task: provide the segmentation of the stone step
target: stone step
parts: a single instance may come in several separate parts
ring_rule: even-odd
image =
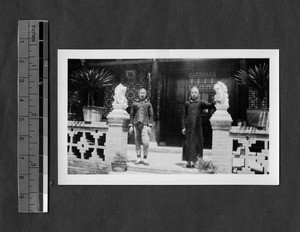
[[[148,161],[150,166],[146,166],[141,164],[135,165],[136,158],[135,147],[134,145],[128,145],[127,157],[128,173],[153,174],[212,174],[204,171],[200,171],[196,168],[186,168],[186,162],[182,160],[182,148],[174,147],[155,147],[149,150]],[[113,173],[106,168],[105,164],[102,159],[96,160],[91,159],[87,160],[80,160],[74,156],[70,155],[68,157],[68,170],[69,174],[107,174],[108,172]],[[204,160],[210,160],[211,156],[205,154],[211,154],[210,150],[206,150],[204,153]]]
[[[201,174],[197,168],[186,168],[186,161],[182,161],[182,154],[176,151],[176,148],[171,150],[176,152],[170,153],[170,149],[168,154],[165,149],[155,149],[155,151],[149,151],[148,155],[148,159],[149,167],[142,164],[136,165],[135,162],[137,158],[136,155],[134,146],[131,146],[127,153],[127,160],[128,170],[137,172],[146,173],[169,174]],[[210,160],[211,156],[204,155],[204,160]],[[164,152],[157,152],[162,151]]]
[[[141,173],[156,174],[214,174],[210,172],[200,171],[196,168],[189,169],[187,168],[182,168],[182,170],[177,169],[179,170],[165,169],[160,167],[142,166],[143,165],[136,166],[138,165],[134,166],[129,164],[128,167],[128,171],[141,172]]]
[[[150,143],[149,146],[149,152],[160,153],[177,154],[182,154],[182,147],[164,146],[159,146],[155,143]],[[127,147],[128,151],[135,151],[135,145],[133,144],[128,144]],[[206,156],[210,156],[211,154],[211,150],[209,149],[204,149],[203,151],[203,155]]]

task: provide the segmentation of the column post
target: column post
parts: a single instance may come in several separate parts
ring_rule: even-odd
[[[113,159],[117,152],[123,156],[127,157],[127,147],[129,119],[130,117],[126,110],[127,106],[127,101],[125,97],[126,87],[120,84],[116,87],[115,92],[113,107],[113,111],[107,116],[108,122],[108,127],[109,125],[108,131],[106,135],[105,156],[105,161],[108,167],[111,167],[111,163]]]
[[[212,160],[214,164],[218,166],[218,173],[226,173],[230,174],[232,170],[232,154],[231,149],[232,143],[231,145],[230,131],[232,120],[231,115],[226,111],[229,107],[228,99],[227,88],[222,82],[218,82],[214,87],[216,93],[215,97],[216,105],[216,111],[213,115],[210,120],[213,132],[212,151]]]

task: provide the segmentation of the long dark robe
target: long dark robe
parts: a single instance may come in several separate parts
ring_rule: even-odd
[[[186,102],[183,110],[182,121],[182,129],[186,128],[186,133],[183,148],[183,160],[188,161],[196,162],[198,157],[203,157],[203,141],[202,118],[202,111],[206,109],[215,109],[215,105],[202,100],[198,100],[194,101],[191,100]]]

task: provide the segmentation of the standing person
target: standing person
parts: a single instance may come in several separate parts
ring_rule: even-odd
[[[151,134],[151,130],[153,121],[153,109],[151,103],[147,101],[146,96],[146,91],[143,87],[142,89],[140,89],[138,94],[139,98],[136,102],[133,103],[130,113],[130,122],[129,126],[130,126],[129,132],[131,135],[134,130],[135,134],[135,142],[137,157],[135,164],[140,164],[149,165],[147,160],[149,143],[149,135]],[[143,161],[141,158],[141,143],[143,146]]]
[[[192,168],[196,162],[198,157],[203,159],[203,142],[202,119],[202,111],[206,109],[215,109],[214,103],[209,103],[205,101],[198,99],[199,95],[199,89],[196,87],[192,87],[190,94],[190,99],[185,103],[183,111],[182,122],[182,132],[185,136],[185,140],[183,148],[183,160],[187,162],[186,168]]]

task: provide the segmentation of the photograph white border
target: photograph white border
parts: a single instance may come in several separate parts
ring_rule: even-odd
[[[142,49],[136,50],[85,50],[77,49],[75,50],[58,50],[58,77],[57,81],[58,89],[58,184],[61,185],[279,185],[279,174],[280,170],[279,157],[279,143],[280,145],[279,135],[279,50],[275,49],[249,49],[244,50],[238,49],[216,49],[212,50],[206,49],[191,49],[165,50],[167,49],[155,50]],[[270,156],[269,171],[269,175],[219,174],[210,175],[200,174],[109,174],[90,174],[84,175],[72,174],[68,174],[67,137],[67,97],[68,59],[178,59],[227,59],[270,58],[270,105],[269,114],[270,125],[269,130],[270,134],[269,138],[270,144],[269,152]]]

